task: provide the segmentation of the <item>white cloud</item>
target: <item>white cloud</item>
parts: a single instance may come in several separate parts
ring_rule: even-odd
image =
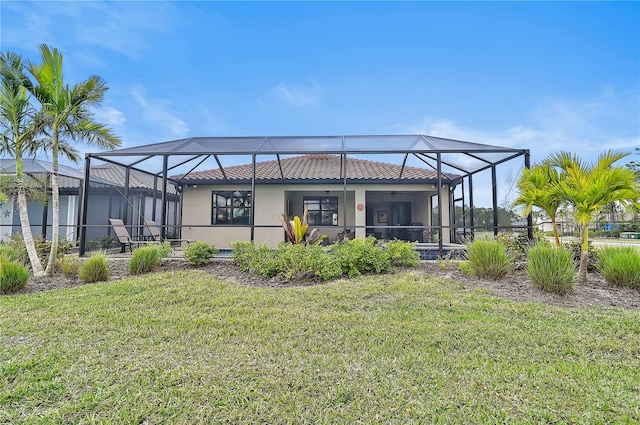
[[[163,127],[175,136],[181,137],[185,135],[189,132],[189,128],[186,122],[176,116],[170,110],[169,101],[161,99],[147,99],[144,94],[142,88],[136,88],[131,93],[138,105],[142,107],[142,114],[144,118],[152,123],[156,126]]]
[[[540,161],[550,154],[562,150],[577,153],[584,161],[594,161],[598,155],[608,149],[620,149],[628,151],[640,146],[640,97],[638,93],[617,93],[608,87],[600,95],[585,99],[555,98],[540,104],[527,116],[522,118],[525,122],[499,129],[473,128],[458,124],[454,120],[447,118],[427,116],[415,124],[392,126],[393,130],[399,133],[417,133],[492,145],[525,149],[530,149],[533,163]],[[502,166],[499,175],[499,201],[510,200],[516,194],[513,184],[522,168],[522,161]],[[485,175],[474,179],[474,198],[477,205],[490,205],[491,200],[490,191],[484,190],[491,187],[490,179]],[[455,156],[455,160],[466,165],[474,165],[464,156]]]
[[[197,108],[204,118],[203,128],[209,133],[215,134],[226,130],[226,126],[224,122],[218,117],[206,106],[202,104],[197,104]]]
[[[40,13],[37,6],[34,8],[32,4],[20,2],[4,2],[0,5],[5,15],[2,20],[1,31],[2,44],[6,46],[14,46],[25,50],[36,51],[39,44],[45,42],[52,42],[50,29],[51,23],[51,17],[46,14]],[[12,15],[15,14],[21,17],[15,21],[7,19],[6,15]]]
[[[539,161],[549,154],[561,150],[565,150],[577,153],[585,160],[591,160],[606,149],[631,149],[640,145],[640,118],[639,114],[640,96],[636,93],[615,93],[608,87],[601,95],[586,99],[555,98],[540,104],[523,120],[528,122],[501,129],[483,129],[466,127],[457,123],[452,119],[428,116],[418,123],[393,126],[394,130],[401,132],[420,133],[430,135],[507,147],[526,148],[531,150],[534,161]]]
[[[94,111],[94,117],[97,122],[105,124],[111,127],[118,127],[122,125],[126,120],[123,113],[115,108],[109,107],[104,107]]]
[[[277,98],[290,105],[297,106],[309,106],[317,104],[320,94],[320,87],[317,81],[312,79],[306,84],[298,85],[286,84],[282,82],[271,88],[270,92]]]
[[[24,49],[34,51],[40,43],[52,44],[63,50],[73,45],[75,51],[78,45],[90,47],[96,47],[120,53],[129,57],[137,57],[147,47],[147,35],[168,31],[173,27],[172,23],[176,14],[176,8],[168,2],[154,2],[153,19],[149,17],[148,2],[101,2],[97,1],[87,2],[66,1],[64,2],[5,2],[2,7],[12,19],[3,19],[2,26],[3,45],[18,46]],[[51,27],[55,24],[56,30]],[[65,28],[61,33],[60,28]]]

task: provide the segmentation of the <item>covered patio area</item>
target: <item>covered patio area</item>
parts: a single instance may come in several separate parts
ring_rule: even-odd
[[[107,167],[117,170],[122,177],[122,206],[109,214],[124,221],[132,235],[140,238],[149,237],[144,222],[151,220],[160,224],[163,237],[203,240],[225,249],[232,240],[248,240],[273,246],[285,239],[280,222],[283,213],[286,217],[300,216],[308,209],[310,226],[319,228],[331,242],[346,238],[372,236],[381,239],[402,239],[432,246],[439,251],[479,232],[523,231],[532,236],[531,217],[524,224],[505,220],[500,215],[498,175],[500,167],[529,167],[529,151],[422,135],[375,135],[367,136],[239,137],[196,137],[85,155],[85,183],[92,175]],[[96,194],[86,182],[82,194],[79,244],[81,256],[86,252],[87,235],[110,235],[108,221],[94,212],[100,205]],[[144,183],[149,194],[143,205],[129,199],[133,178]],[[478,200],[485,205],[482,212],[491,211],[492,217],[480,224],[476,213]]]

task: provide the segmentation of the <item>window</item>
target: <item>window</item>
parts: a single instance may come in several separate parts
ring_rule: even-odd
[[[251,224],[252,203],[251,191],[214,191],[212,194],[212,209],[211,224]]]
[[[308,225],[327,226],[338,226],[338,197],[304,197],[303,200],[304,206],[308,207]]]

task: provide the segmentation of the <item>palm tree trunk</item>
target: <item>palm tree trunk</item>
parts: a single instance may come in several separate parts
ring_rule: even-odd
[[[556,223],[555,218],[553,218],[551,219],[552,223],[553,231],[555,242],[556,247],[559,248],[560,246],[560,242],[557,227]]]
[[[580,260],[580,264],[578,274],[578,283],[587,283],[587,274],[589,254],[588,249],[588,229],[587,225],[582,225],[582,248]]]
[[[58,129],[54,128],[53,132],[52,165],[51,187],[52,193],[52,208],[53,212],[52,223],[51,248],[48,261],[45,272],[45,276],[52,276],[54,267],[56,261],[59,243],[59,186],[58,163],[58,150],[56,133]]]
[[[33,237],[29,220],[28,213],[26,194],[25,190],[20,181],[17,195],[18,199],[19,213],[23,238],[34,276],[44,276],[44,271],[35,247]]]

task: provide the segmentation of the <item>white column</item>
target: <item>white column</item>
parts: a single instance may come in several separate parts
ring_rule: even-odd
[[[450,226],[450,200],[449,202],[450,195],[449,190],[449,186],[444,186],[442,190],[442,200],[441,198],[442,206],[442,214],[441,221],[443,228],[442,233],[443,231],[442,237],[443,243],[451,243],[450,230],[447,226]]]
[[[355,190],[355,225],[356,227],[355,232],[355,236],[359,238],[363,238],[367,235],[364,227],[358,227],[366,225],[366,193],[363,188],[359,188]]]
[[[68,202],[67,214],[66,221],[67,227],[65,227],[66,231],[65,235],[66,239],[72,242],[76,240],[76,229],[78,212],[77,209],[77,200],[78,196],[74,195],[67,196]]]

